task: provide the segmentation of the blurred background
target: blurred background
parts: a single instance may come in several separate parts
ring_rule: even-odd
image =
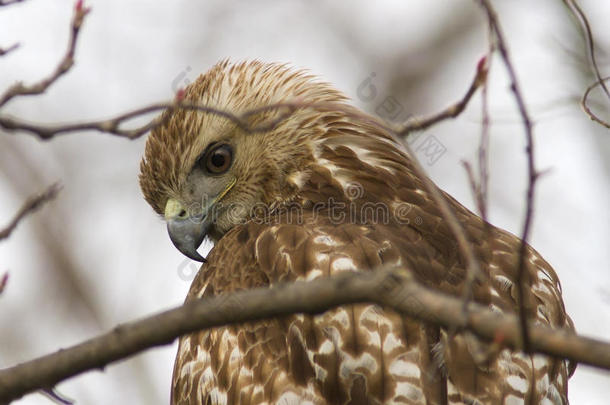
[[[74,68],[42,96],[16,99],[1,111],[41,123],[105,118],[152,102],[166,100],[222,58],[289,62],[295,66],[307,68],[346,93],[361,109],[399,123],[407,117],[438,111],[462,96],[474,75],[476,63],[487,51],[487,23],[475,1],[261,1],[153,2],[147,1],[93,0],[85,2],[92,10],[83,27]],[[43,142],[29,135],[0,133],[0,228],[7,224],[24,200],[57,180],[65,186],[58,198],[21,223],[10,239],[0,242],[0,273],[9,271],[10,280],[0,299],[0,367],[5,367],[79,342],[123,323],[182,303],[197,267],[173,247],[160,220],[142,198],[136,176],[146,137],[133,141],[96,133],[78,133]],[[538,183],[531,244],[554,266],[562,281],[565,304],[580,333],[610,341],[610,132],[587,119],[578,106],[579,97],[592,80],[581,30],[560,0],[515,0],[496,4],[535,127],[537,168],[550,170]],[[20,49],[0,58],[0,90],[19,80],[29,83],[50,73],[65,51],[74,2],[65,0],[29,1],[0,9],[0,48],[20,41]],[[514,233],[521,233],[526,183],[523,127],[510,93],[503,65],[494,57],[491,68],[489,95],[491,118],[489,221]],[[167,404],[176,345],[150,350],[129,360],[61,383],[57,390],[80,404]],[[435,182],[472,210],[476,209],[461,160],[476,163],[476,150],[481,131],[481,98],[477,94],[461,117],[443,123],[416,137],[412,145]],[[570,383],[569,396],[573,404],[607,404],[610,393],[610,374],[580,365]],[[609,40],[610,1],[581,0],[596,36],[601,72],[610,75]],[[48,404],[42,395],[34,394],[21,399],[20,404]],[[607,114],[608,104],[596,90],[592,105]],[[435,144],[433,155],[424,145]]]

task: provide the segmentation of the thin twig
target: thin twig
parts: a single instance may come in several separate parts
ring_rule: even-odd
[[[330,108],[324,105],[318,105],[314,103],[278,103],[251,110],[239,116],[224,110],[178,100],[177,101],[156,103],[121,114],[109,119],[65,124],[53,124],[31,123],[18,118],[7,115],[0,115],[0,127],[9,131],[21,131],[30,133],[45,141],[58,135],[82,131],[97,131],[131,139],[135,139],[145,134],[149,131],[162,124],[165,117],[160,116],[139,127],[132,129],[124,129],[120,127],[127,121],[148,114],[168,109],[173,110],[184,109],[217,115],[232,121],[240,128],[247,132],[263,132],[273,129],[282,121],[286,119],[298,108]],[[247,121],[251,116],[271,110],[276,110],[284,108],[287,112],[280,114],[278,118],[258,126],[250,126]]]
[[[404,137],[413,131],[425,129],[443,120],[456,117],[463,111],[478,88],[485,84],[488,72],[488,64],[485,56],[478,63],[474,78],[464,96],[456,103],[438,113],[425,118],[413,118],[402,128],[396,130],[398,138],[411,157],[414,168],[441,212],[442,217],[446,220],[451,231],[456,238],[458,246],[464,257],[466,262],[467,274],[462,292],[462,311],[466,312],[468,303],[471,299],[474,281],[482,275],[478,260],[463,228],[442,193],[427,175]]]
[[[478,259],[475,254],[474,250],[462,226],[451,208],[442,192],[430,178],[425,174],[425,170],[421,165],[407,142],[402,138],[400,138],[406,150],[412,158],[411,161],[416,172],[424,183],[425,188],[429,191],[433,199],[441,212],[443,219],[447,221],[448,226],[455,237],[460,251],[464,256],[466,263],[466,276],[462,293],[461,308],[464,313],[468,311],[468,304],[472,298],[473,285],[476,279],[483,276]],[[452,335],[456,330],[451,330]]]
[[[596,84],[601,85],[608,99],[610,100],[610,91],[601,75],[597,61],[595,49],[595,43],[593,33],[587,17],[580,7],[576,0],[564,0],[564,2],[568,8],[576,17],[580,23],[584,34],[591,65],[596,79]]]
[[[488,172],[489,127],[489,118],[487,98],[487,80],[481,86],[482,112],[481,137],[479,143],[477,160],[478,164],[479,179],[477,180],[476,176],[471,164],[465,160],[461,161],[466,171],[473,197],[479,212],[486,224],[488,223],[487,210],[488,181],[489,177]],[[493,45],[491,45],[490,50],[486,58],[482,59],[480,63],[485,63],[490,60],[493,50]]]
[[[0,7],[5,6],[7,6],[18,3],[25,1],[26,0],[0,0]]]
[[[39,209],[47,202],[55,198],[61,189],[60,183],[54,183],[41,193],[37,195],[29,197],[10,222],[4,229],[0,230],[0,241],[9,237],[23,218]]]
[[[64,124],[57,124],[35,123],[25,121],[21,119],[7,115],[0,115],[0,127],[8,131],[18,131],[31,133],[41,139],[46,140],[50,139],[58,135],[72,133],[80,131],[97,131],[131,139],[137,138],[143,135],[161,122],[160,118],[155,119],[140,127],[133,129],[122,129],[120,127],[124,122],[139,116],[173,107],[176,104],[170,103],[157,103],[145,107],[139,108],[129,112],[121,114],[110,119]]]
[[[53,402],[57,404],[64,405],[72,405],[76,402],[75,401],[66,397],[62,394],[61,394],[55,389],[43,389],[39,391],[39,392]]]
[[[59,135],[83,131],[96,131],[130,139],[136,139],[163,123],[170,115],[160,116],[141,126],[131,129],[120,128],[128,121],[152,113],[164,110],[192,110],[216,115],[230,120],[238,127],[248,133],[266,132],[275,128],[283,121],[290,117],[298,109],[313,109],[319,111],[329,111],[338,110],[352,116],[368,119],[368,116],[346,107],[342,104],[336,103],[301,102],[300,101],[275,103],[252,109],[238,115],[225,110],[177,99],[171,102],[164,102],[156,103],[127,112],[105,120],[99,120],[62,124],[35,123],[26,121],[21,118],[0,114],[0,127],[8,131],[18,131],[30,133],[45,141]],[[248,122],[253,116],[276,110],[285,110],[272,120],[258,125],[252,125]],[[373,124],[392,133],[394,129],[375,120],[368,120]]]
[[[10,46],[7,48],[0,48],[0,56],[3,56],[19,48],[20,44],[21,43],[14,43],[14,44]]]
[[[610,76],[603,78],[599,81],[594,83],[588,87],[583,95],[580,103],[581,107],[590,119],[594,121],[607,128],[610,128],[610,122],[606,121],[602,119],[594,113],[592,112],[587,103],[588,98],[590,93],[593,89],[606,81],[610,80]]]
[[[527,241],[529,235],[533,214],[533,209],[535,185],[538,175],[534,163],[534,145],[532,125],[518,82],[516,74],[511,61],[502,30],[498,20],[497,14],[488,0],[478,0],[485,11],[496,38],[496,44],[509,76],[511,85],[510,86],[512,92],[522,119],[524,127],[526,140],[526,149],[528,176],[528,186],[526,196],[526,211],[521,238],[521,245],[519,251],[519,260],[517,272],[516,282],[518,286],[518,299],[520,326],[523,351],[528,352],[531,350],[525,304],[525,286],[523,282],[525,271],[527,251],[528,246]]]
[[[457,241],[459,249],[466,261],[467,274],[462,292],[462,309],[466,311],[468,303],[472,297],[473,282],[482,275],[478,260],[463,228],[442,193],[430,178],[426,174],[424,169],[419,162],[404,137],[409,132],[426,128],[444,119],[455,117],[462,112],[478,88],[485,83],[488,72],[488,65],[485,57],[478,62],[475,77],[463,98],[453,105],[437,114],[425,119],[419,119],[407,124],[406,127],[397,131],[399,140],[411,156],[414,168],[437,205]]]
[[[609,78],[603,78],[599,69],[596,56],[594,39],[591,27],[587,17],[580,7],[576,0],[564,0],[564,2],[568,8],[577,19],[583,31],[590,61],[591,66],[596,79],[595,83],[589,86],[582,97],[581,106],[590,119],[609,129],[610,127],[610,123],[602,119],[590,110],[587,104],[587,98],[592,89],[600,85],[610,102],[610,90],[606,84],[606,82]]]
[[[424,117],[411,117],[404,126],[397,130],[399,136],[405,136],[414,131],[424,130],[437,123],[444,120],[457,117],[463,111],[478,88],[486,81],[487,73],[485,58],[483,58],[479,63],[475,76],[464,96],[456,103],[435,114]]]
[[[461,163],[464,168],[466,172],[472,194],[476,204],[478,210],[482,218],[485,207],[484,209],[483,199],[482,201],[481,183],[477,182],[476,176],[471,164],[467,160],[462,160]],[[486,221],[484,217],[483,219]]]
[[[481,95],[481,108],[482,112],[481,135],[478,151],[479,175],[480,194],[479,197],[479,207],[482,218],[487,224],[488,218],[488,214],[487,210],[488,204],[489,165],[489,144],[490,138],[489,133],[490,123],[490,119],[488,101],[488,89],[487,80],[482,84]],[[489,65],[491,58],[495,48],[493,42],[490,42],[488,56],[486,60]],[[490,69],[488,64],[487,69]]]
[[[0,97],[0,108],[12,99],[18,96],[33,95],[41,94],[46,91],[48,87],[56,81],[72,67],[74,63],[74,58],[75,50],[80,30],[85,17],[90,10],[89,8],[84,8],[82,0],[78,0],[75,7],[73,17],[71,23],[71,31],[67,51],[51,75],[34,84],[27,86],[20,82],[16,83],[7,89]]]
[[[349,272],[336,276],[312,281],[281,284],[268,288],[259,288],[193,301],[182,306],[143,319],[118,326],[111,331],[79,344],[0,371],[0,403],[13,400],[42,387],[52,387],[61,381],[93,369],[102,369],[109,364],[126,358],[152,347],[169,344],[182,335],[214,327],[284,316],[296,313],[317,314],[338,306],[356,303],[374,303],[394,310],[403,315],[446,328],[471,331],[486,341],[493,341],[499,335],[504,336],[500,344],[504,347],[515,349],[521,346],[518,318],[513,315],[500,315],[479,304],[471,303],[467,315],[462,312],[459,299],[429,289],[414,281],[406,270],[385,268],[376,271],[355,273]],[[533,351],[610,370],[610,344],[576,335],[572,331],[551,329],[531,322],[531,347]]]
[[[127,121],[151,113],[167,109],[180,109],[195,110],[224,117],[232,121],[239,127],[247,132],[264,132],[274,128],[298,109],[310,108],[322,111],[340,108],[349,114],[357,115],[355,112],[342,109],[340,104],[330,103],[300,102],[301,101],[277,103],[253,109],[238,116],[227,111],[184,101],[183,92],[179,91],[175,100],[171,102],[157,103],[130,111],[109,119],[65,124],[46,124],[29,122],[19,118],[7,115],[0,115],[0,127],[9,131],[21,131],[30,133],[46,141],[58,135],[82,131],[97,131],[131,139],[138,138],[162,123],[163,117],[157,117],[144,125],[133,129],[125,129],[120,127]],[[407,123],[399,132],[404,135],[411,131],[424,129],[442,120],[454,117],[461,113],[478,87],[484,82],[487,73],[486,69],[479,69],[471,85],[466,94],[459,102],[432,116]],[[282,109],[286,110],[274,119],[259,126],[250,126],[247,121],[253,116],[270,111]],[[376,122],[373,123],[389,131],[396,130]]]
[[[7,272],[5,272],[0,279],[0,294],[2,294],[2,293],[6,287],[7,283],[8,285],[9,273]]]

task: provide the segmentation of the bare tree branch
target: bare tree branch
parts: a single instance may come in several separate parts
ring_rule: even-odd
[[[482,104],[481,108],[482,112],[481,135],[478,151],[479,183],[478,203],[481,216],[486,223],[488,219],[487,207],[488,203],[489,166],[489,142],[490,138],[489,134],[490,120],[488,105],[488,90],[487,82],[485,82],[482,87],[481,94]],[[491,54],[488,59],[490,61]]]
[[[475,76],[465,95],[461,100],[437,114],[433,115],[429,118],[419,119],[407,124],[404,128],[397,130],[398,138],[411,157],[414,168],[439,208],[451,231],[456,238],[460,251],[466,260],[467,274],[462,293],[462,309],[465,313],[468,307],[468,303],[472,297],[472,288],[475,280],[482,275],[478,260],[463,228],[448,203],[442,192],[427,175],[424,169],[419,162],[404,137],[411,131],[426,128],[445,119],[454,118],[462,112],[478,88],[486,82],[488,71],[487,59],[484,57],[478,62]]]
[[[587,88],[581,100],[581,106],[590,119],[596,122],[605,127],[610,129],[610,122],[606,121],[602,119],[592,111],[588,105],[587,101],[590,93],[593,89],[606,81],[610,80],[610,76],[603,78],[599,81],[594,83]]]
[[[0,97],[0,108],[12,99],[18,96],[33,95],[41,94],[72,67],[74,63],[74,54],[79,32],[85,17],[90,10],[88,8],[84,8],[82,0],[78,0],[76,4],[71,24],[71,32],[69,40],[68,48],[64,56],[51,75],[34,84],[27,86],[20,82],[16,83],[7,90]]]
[[[55,390],[56,389],[50,388],[52,389],[45,389],[39,390],[40,393],[45,396],[51,401],[57,404],[64,405],[73,405],[74,401],[64,396]]]
[[[481,216],[486,224],[488,221],[487,208],[489,173],[488,166],[489,134],[490,118],[488,108],[488,91],[487,80],[485,80],[481,86],[481,97],[482,101],[481,106],[482,113],[481,132],[481,136],[478,149],[478,166],[479,180],[477,181],[474,171],[471,165],[466,161],[462,162],[467,174],[475,202]],[[490,64],[495,49],[491,24],[489,24],[489,47],[487,57],[480,62]],[[489,70],[489,64],[486,69]]]
[[[18,118],[6,115],[0,115],[0,127],[9,131],[18,131],[31,133],[41,139],[46,140],[50,139],[58,135],[72,133],[80,131],[97,131],[131,139],[137,138],[143,135],[160,123],[160,119],[152,120],[143,126],[133,129],[123,129],[119,127],[126,121],[150,113],[170,108],[175,105],[171,103],[157,103],[128,112],[106,120],[102,120],[64,124],[58,124],[36,123],[28,122]]]
[[[576,0],[563,0],[564,3],[570,11],[576,18],[581,27],[587,48],[588,54],[593,72],[596,79],[595,83],[589,86],[583,95],[581,101],[581,106],[586,114],[594,121],[607,128],[610,128],[610,123],[602,119],[597,115],[591,111],[587,104],[588,96],[592,89],[598,86],[601,86],[609,102],[610,100],[610,91],[605,82],[609,79],[608,77],[604,78],[602,77],[597,60],[595,48],[595,43],[591,27],[587,17],[580,7]]]
[[[5,272],[0,279],[0,294],[2,294],[2,293],[6,287],[9,277],[9,273],[7,272]]]
[[[526,196],[526,211],[523,228],[521,235],[521,244],[519,254],[519,261],[516,282],[518,286],[518,295],[520,326],[523,349],[526,353],[531,350],[528,329],[528,323],[526,319],[526,311],[524,299],[525,293],[525,287],[523,280],[525,271],[529,232],[533,216],[535,183],[539,175],[535,169],[534,160],[534,145],[532,123],[528,112],[520,89],[515,71],[510,58],[503,32],[500,26],[497,15],[489,0],[478,0],[486,13],[488,21],[494,33],[496,44],[509,76],[511,85],[510,87],[517,105],[524,127],[526,139],[526,149],[528,176],[528,186]]]
[[[610,91],[606,85],[604,80],[601,75],[597,61],[595,49],[595,43],[593,33],[587,17],[580,7],[576,0],[563,0],[563,1],[579,22],[582,28],[593,72],[596,78],[596,84],[601,86],[608,99],[610,100]]]
[[[463,111],[478,88],[485,83],[488,72],[486,58],[484,57],[479,61],[474,79],[464,96],[456,103],[435,114],[424,117],[416,117],[410,118],[406,124],[395,132],[400,136],[405,136],[414,131],[424,130],[435,124],[444,120],[457,117]]]
[[[468,307],[468,303],[472,296],[472,288],[475,280],[482,274],[478,260],[464,230],[446,200],[442,193],[427,175],[424,169],[419,162],[404,137],[413,131],[425,129],[443,120],[456,117],[461,114],[478,88],[485,85],[488,73],[488,60],[486,56],[479,60],[474,78],[464,96],[456,103],[439,112],[428,117],[411,119],[404,127],[395,130],[397,137],[412,158],[414,168],[439,208],[450,229],[456,238],[460,250],[465,257],[467,268],[467,274],[462,294],[462,311],[466,314]]]
[[[40,388],[49,388],[61,381],[92,369],[102,369],[110,363],[127,358],[148,348],[169,344],[179,336],[203,329],[299,313],[318,314],[337,306],[358,303],[374,303],[394,310],[404,315],[447,328],[472,331],[486,341],[498,341],[498,336],[502,336],[500,345],[513,349],[521,348],[518,316],[500,315],[478,304],[470,303],[467,315],[461,309],[461,300],[429,289],[416,282],[405,269],[385,268],[377,271],[354,273],[350,272],[330,278],[322,278],[309,282],[299,282],[249,290],[198,300],[144,319],[118,326],[111,331],[69,348],[0,371],[0,403],[11,401]],[[531,350],[551,356],[568,359],[604,369],[610,369],[610,344],[596,340],[575,335],[571,331],[550,329],[533,323],[529,324]]]
[[[26,0],[0,0],[0,7],[5,6],[7,6],[18,3],[25,1]]]
[[[10,46],[7,48],[0,48],[0,56],[3,56],[17,49],[20,45],[19,43],[14,43],[14,44]]]
[[[484,205],[482,196],[483,196],[481,183],[477,182],[476,176],[471,164],[467,160],[462,160],[461,162],[466,172],[472,194],[480,214],[483,216]]]
[[[164,116],[160,116],[139,127],[132,129],[124,129],[120,127],[130,120],[144,115],[168,109],[173,110],[182,109],[191,110],[218,115],[232,121],[241,129],[247,132],[264,132],[274,128],[281,122],[289,117],[296,109],[305,108],[328,109],[331,104],[319,103],[278,103],[251,110],[239,116],[224,110],[182,101],[176,100],[172,102],[157,103],[130,111],[109,119],[65,124],[52,124],[32,123],[7,115],[0,115],[0,127],[6,130],[28,132],[46,141],[58,135],[82,131],[96,131],[130,139],[136,139],[163,123]],[[269,111],[286,109],[275,120],[256,126],[252,126],[246,121],[252,116]]]
[[[41,193],[31,197],[25,202],[10,222],[4,229],[0,230],[0,241],[10,236],[21,220],[41,207],[47,202],[55,198],[62,187],[58,183],[54,183]]]

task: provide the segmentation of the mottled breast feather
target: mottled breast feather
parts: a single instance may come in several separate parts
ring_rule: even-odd
[[[352,305],[330,311],[318,316],[299,315],[200,332],[181,339],[174,376],[173,401],[177,404],[197,403],[206,404],[354,404],[397,403],[412,404],[441,403],[444,397],[452,404],[513,404],[529,398],[534,403],[567,404],[567,381],[569,372],[566,362],[539,355],[526,355],[506,349],[488,356],[488,347],[470,334],[459,334],[449,339],[446,331],[396,314],[373,305]],[[426,192],[422,192],[420,182],[406,174],[408,165],[394,172],[367,164],[352,156],[342,160],[339,154],[349,154],[349,144],[338,149],[328,148],[321,155],[334,163],[335,176],[324,166],[315,167],[301,194],[302,204],[332,196],[341,201],[359,206],[367,201],[382,201],[390,205],[395,199],[412,205],[406,218],[379,223],[363,218],[337,223],[322,211],[315,215],[305,210],[299,224],[287,213],[279,213],[271,225],[250,222],[233,229],[214,247],[192,286],[188,299],[294,280],[310,280],[346,271],[371,271],[383,264],[402,264],[408,267],[424,285],[458,295],[465,279],[465,267],[454,240]],[[486,230],[483,221],[450,198],[450,202],[473,242],[488,280],[476,284],[475,295],[478,301],[499,312],[514,312],[516,307],[515,274],[519,241],[515,236],[491,226]],[[527,309],[538,323],[555,327],[571,327],[571,322],[565,313],[556,274],[537,252],[529,248]],[[362,184],[362,196],[352,200],[346,195],[342,184],[352,188]],[[402,153],[396,150],[386,159],[393,161]],[[355,177],[340,177],[349,172]]]

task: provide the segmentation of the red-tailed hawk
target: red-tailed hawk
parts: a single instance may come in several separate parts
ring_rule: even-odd
[[[296,101],[304,106],[263,131],[249,131],[220,115],[185,109],[165,113],[166,121],[149,136],[141,169],[140,183],[147,202],[165,218],[172,242],[188,257],[204,261],[196,250],[207,235],[215,244],[191,286],[187,301],[249,288],[268,286],[281,281],[310,280],[347,271],[372,271],[384,264],[405,266],[425,286],[458,296],[465,281],[465,261],[452,234],[402,146],[371,117],[346,104],[346,97],[327,84],[280,64],[221,62],[185,89],[185,100],[237,114],[276,103]],[[486,346],[470,333],[450,335],[444,330],[372,305],[344,306],[317,316],[298,315],[202,331],[181,337],[173,375],[172,404],[522,404],[567,404],[567,381],[573,368],[564,360],[503,350],[486,357]],[[486,223],[449,196],[445,195],[475,249],[485,277],[474,286],[475,300],[498,312],[516,312],[516,276],[520,239]],[[573,328],[565,311],[559,281],[551,266],[534,250],[529,247],[525,281],[528,289],[524,302],[529,315],[539,323],[556,328]],[[276,120],[286,110],[276,109],[248,117],[252,127]]]

